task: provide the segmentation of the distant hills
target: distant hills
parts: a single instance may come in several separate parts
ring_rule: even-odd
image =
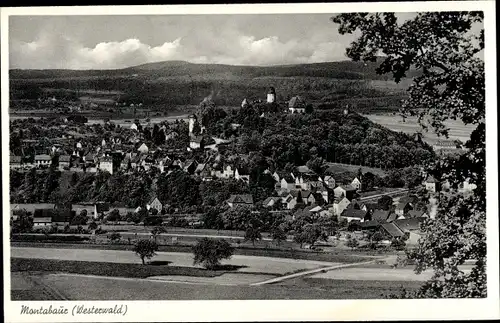
[[[349,104],[355,111],[368,112],[375,110],[395,110],[401,107],[400,101],[405,98],[409,79],[404,79],[401,84],[396,84],[390,75],[380,75],[375,72],[381,60],[375,62],[359,62],[347,61],[271,66],[245,66],[214,64],[198,64],[181,61],[169,61],[150,63],[121,69],[107,70],[63,70],[59,69],[39,70],[28,70],[14,69],[10,70],[10,87],[12,108],[27,108],[17,105],[22,100],[31,100],[48,95],[73,101],[79,100],[83,93],[92,93],[97,97],[99,92],[111,91],[119,93],[113,100],[126,103],[141,103],[152,108],[167,111],[179,106],[198,104],[203,98],[212,93],[216,104],[224,106],[239,106],[244,98],[251,100],[265,99],[268,88],[272,86],[276,88],[278,102],[286,102],[294,95],[300,95],[317,106],[323,108],[334,108]],[[407,77],[416,76],[415,72],[411,71]]]
[[[162,76],[166,77],[183,76],[189,75],[190,77],[203,75],[207,76],[215,74],[219,75],[224,74],[228,76],[249,78],[262,77],[321,77],[342,79],[369,80],[386,80],[390,79],[390,75],[379,75],[375,72],[379,62],[363,62],[343,61],[305,64],[262,66],[249,66],[214,64],[197,64],[184,61],[164,61],[144,64],[121,69],[105,70],[77,70],[55,69],[39,70],[27,69],[10,69],[10,79],[53,78],[69,77],[114,76],[131,76],[136,74],[139,76]]]

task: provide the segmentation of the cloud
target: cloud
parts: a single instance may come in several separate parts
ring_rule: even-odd
[[[259,38],[229,30],[221,35],[209,30],[195,34],[183,36],[156,46],[149,45],[136,38],[132,38],[119,41],[108,41],[100,42],[92,46],[85,46],[77,40],[52,30],[51,32],[41,32],[38,38],[30,42],[11,40],[10,61],[11,68],[40,69],[56,68],[61,69],[109,69],[122,68],[152,62],[171,60],[183,60],[195,63],[211,63],[241,65],[270,65],[319,62],[340,60],[345,59],[344,52],[345,44],[317,39],[300,39],[294,38],[284,41],[275,35]]]

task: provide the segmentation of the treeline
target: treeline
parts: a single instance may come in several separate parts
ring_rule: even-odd
[[[340,111],[317,111],[307,114],[274,113],[262,114],[272,109],[269,105],[263,104],[232,111],[224,117],[204,118],[204,125],[210,133],[223,137],[233,136],[235,132],[231,128],[232,123],[238,123],[242,125],[234,153],[241,154],[251,154],[260,153],[263,157],[272,160],[276,169],[284,169],[288,163],[298,166],[319,158],[326,162],[336,162],[384,168],[400,168],[423,164],[435,158],[435,153],[429,145],[402,132],[394,132],[372,122],[356,113],[345,115]]]
[[[212,92],[217,105],[228,106],[239,106],[244,98],[252,100],[265,100],[268,88],[273,85],[276,89],[278,101],[286,101],[296,95],[304,96],[309,102],[326,103],[340,101],[344,104],[350,104],[355,109],[359,103],[361,109],[367,109],[367,104],[383,108],[394,94],[388,84],[387,90],[380,86],[372,87],[369,80],[336,79],[323,77],[305,77],[301,76],[287,77],[276,77],[272,76],[260,78],[239,77],[227,79],[195,78],[178,77],[154,79],[149,77],[114,77],[78,78],[69,82],[64,79],[13,79],[10,83],[10,98],[14,101],[26,99],[36,100],[37,98],[46,96],[44,89],[49,88],[60,90],[56,98],[68,100],[76,100],[74,89],[90,89],[100,91],[106,91],[113,90],[122,92],[117,101],[136,104],[141,103],[148,106],[161,106],[165,110],[173,109],[177,105],[197,104]],[[385,108],[394,108],[393,102]],[[356,98],[368,100],[357,102]],[[399,91],[404,95],[404,88]]]

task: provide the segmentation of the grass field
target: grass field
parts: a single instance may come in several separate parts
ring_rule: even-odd
[[[360,167],[363,173],[370,172],[381,177],[383,177],[387,175],[385,171],[379,168],[375,168],[371,167],[355,165],[336,163],[327,163],[327,164],[331,170],[336,173],[349,172],[357,173]]]
[[[35,259],[11,258],[11,272],[22,272],[26,271],[33,272],[58,272],[93,275],[120,277],[125,277],[144,278],[152,276],[173,275],[204,277],[212,277],[217,276],[229,271],[234,268],[226,266],[217,271],[207,270],[201,268],[187,267],[169,266],[166,262],[162,262],[157,265],[153,264],[146,265],[129,263],[119,263],[115,262],[111,263],[103,262],[79,261],[44,259]]]
[[[379,253],[376,251],[353,251],[346,249],[336,249],[330,252],[320,252],[301,250],[260,249],[248,248],[241,248],[235,248],[234,255],[255,256],[262,256],[278,258],[288,258],[306,260],[345,263],[361,262],[367,260],[368,258],[384,256],[384,253]],[[86,244],[62,243],[42,243],[20,242],[11,242],[11,247],[29,247],[46,248],[69,249],[120,250],[132,250],[133,245],[108,245]],[[167,246],[160,246],[158,251],[169,252],[191,252],[191,246],[173,245]]]
[[[330,299],[383,299],[392,294],[400,294],[403,288],[413,290],[421,286],[412,282],[346,281],[339,280],[328,284],[324,280],[316,281],[308,278],[304,282],[288,281],[280,285],[246,286],[233,286],[210,284],[192,284],[125,278],[91,277],[72,275],[49,274],[35,276],[41,285],[60,292],[67,300],[281,300]],[[12,290],[11,295],[14,300],[33,300],[37,297],[46,300],[39,290],[24,290],[18,287]]]

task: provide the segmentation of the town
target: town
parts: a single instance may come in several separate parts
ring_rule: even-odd
[[[21,39],[11,44],[17,48],[9,74],[9,169],[4,176],[8,181],[11,296],[13,300],[197,300],[346,299],[486,297],[486,248],[484,62],[475,57],[483,42],[470,40],[467,32],[483,18],[476,13],[462,12],[454,14],[420,13],[398,22],[395,14],[341,14],[328,18],[314,14],[294,16],[305,23],[291,23],[287,15],[272,16],[279,38],[266,27],[255,37],[251,28],[237,40],[224,33],[207,43],[205,37],[219,35],[225,16],[192,17],[195,30],[171,31],[170,40],[162,45],[145,44],[138,38],[109,42],[96,32],[94,45],[79,44],[74,57],[34,59],[49,52],[36,49],[47,45],[34,36],[26,43],[24,27],[32,22],[16,16]],[[317,25],[327,43],[302,27],[321,19],[337,28]],[[226,21],[243,29],[267,18],[254,15],[252,22],[239,18]],[[175,16],[157,16],[166,26],[175,20],[180,30],[187,26]],[[309,47],[293,40],[283,42],[289,30],[302,42],[321,42]],[[349,40],[340,54],[330,46],[344,37]],[[401,52],[394,52],[394,39],[410,40]],[[105,26],[120,26],[120,17],[106,16]],[[42,16],[64,30],[73,28],[70,24]],[[149,37],[136,22],[134,32]],[[223,39],[229,43],[224,48],[215,48]],[[457,55],[456,45],[469,53]],[[388,24],[386,36],[378,26]],[[443,37],[450,41],[435,47]],[[198,56],[214,50],[213,56]]]

